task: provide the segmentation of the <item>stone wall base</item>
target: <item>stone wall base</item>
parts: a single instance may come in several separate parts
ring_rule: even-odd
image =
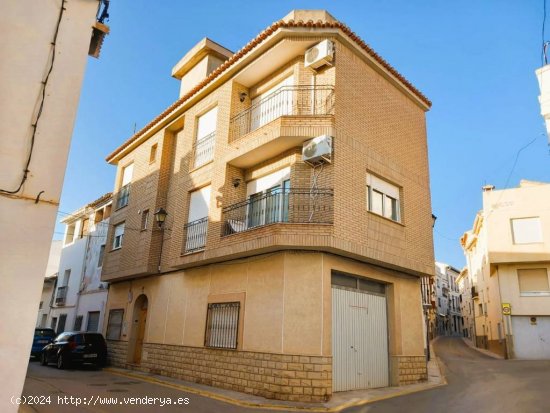
[[[423,354],[422,356],[392,356],[392,385],[396,385],[400,386],[419,383],[428,380],[428,375],[426,358]]]
[[[246,393],[273,399],[304,402],[325,402],[332,397],[332,357],[288,355],[240,351],[223,350],[160,344],[144,343],[141,364],[137,366],[126,363],[128,343],[123,341],[108,341],[110,363],[114,366],[142,371]]]

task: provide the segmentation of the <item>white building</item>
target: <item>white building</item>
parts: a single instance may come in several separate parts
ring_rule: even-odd
[[[436,270],[436,313],[436,329],[438,335],[456,336],[461,335],[462,325],[460,303],[460,295],[456,281],[460,273],[456,268],[444,263],[436,262],[435,266]]]
[[[59,265],[63,241],[59,240],[54,240],[51,245],[47,268],[44,277],[44,285],[38,309],[38,315],[36,323],[36,327],[49,327],[48,323],[47,323],[51,307],[53,303],[54,294],[57,282],[57,273]]]
[[[475,324],[474,309],[472,297],[472,287],[473,285],[467,268],[464,268],[461,272],[457,279],[458,289],[460,296],[460,304],[462,319],[462,336],[471,340],[475,340]]]
[[[550,359],[550,208],[550,184],[523,180],[517,188],[497,190],[492,186],[484,186],[483,191],[483,209],[476,215],[472,228],[464,233],[461,242],[467,261],[468,276],[470,280],[473,306],[475,313],[475,344],[505,357],[524,359]]]
[[[101,268],[104,254],[111,207],[111,194],[109,193],[80,209],[61,221],[66,225],[65,234],[59,267],[55,296],[48,320],[48,325],[59,333],[65,331],[102,331],[103,325],[104,310],[107,297],[107,284],[100,281]]]
[[[97,37],[93,37],[100,0],[45,1],[18,0],[4,2],[0,19],[2,29],[0,77],[0,199],[0,255],[2,282],[0,294],[0,310],[2,317],[0,324],[0,351],[4,356],[0,358],[0,371],[10,373],[0,375],[0,412],[16,412],[19,406],[10,403],[10,398],[21,394],[25,378],[46,266],[58,208],[69,148],[87,57],[92,44],[95,56],[98,46]]]

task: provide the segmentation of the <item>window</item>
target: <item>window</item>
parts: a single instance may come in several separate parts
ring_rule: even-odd
[[[123,168],[121,186],[118,193],[117,202],[117,209],[127,206],[130,192],[130,185],[132,180],[133,172],[133,162]]]
[[[109,311],[109,315],[107,328],[106,335],[107,340],[119,340],[121,335],[123,321],[124,309],[114,309]]]
[[[112,249],[118,249],[122,247],[124,234],[125,227],[125,223],[123,222],[114,226],[114,230],[113,245]]]
[[[288,222],[288,215],[290,191],[290,168],[286,167],[273,173],[252,181],[247,184],[247,194],[249,202],[247,213],[247,227],[250,228],[277,222]]]
[[[149,163],[154,163],[156,159],[157,150],[158,146],[159,145],[155,143],[155,144],[151,146],[150,153]]]
[[[88,312],[88,316],[87,323],[86,331],[91,332],[96,332],[98,331],[99,323],[100,313],[101,312],[98,311],[94,312]]]
[[[215,139],[218,107],[215,107],[198,118],[196,140],[194,150],[194,167],[196,168],[210,162],[213,158]]]
[[[81,315],[80,315],[75,318],[74,326],[73,330],[76,331],[80,331],[82,327],[83,316]]]
[[[42,309],[43,305],[43,301],[40,301],[39,308],[39,310]]]
[[[211,190],[211,186],[206,186],[202,188],[191,192],[189,198],[189,208],[188,221],[185,227],[185,252],[195,251],[203,248],[206,244],[208,220]]]
[[[336,271],[331,271],[331,284],[334,286],[343,287],[347,289],[351,289],[366,292],[383,295],[385,295],[386,288],[385,284],[372,280],[361,278]]]
[[[550,296],[550,289],[548,277],[548,273],[546,268],[541,268],[537,269],[519,269],[517,270],[520,293],[521,296]]]
[[[66,232],[65,236],[64,245],[67,245],[73,242],[76,228],[76,222],[74,222],[66,226]]]
[[[102,221],[103,221],[104,213],[104,209],[102,208],[95,212],[94,219],[94,223],[96,224]]]
[[[148,225],[149,215],[149,209],[145,209],[147,210],[142,211],[141,222],[141,229],[142,231],[147,229]]]
[[[386,181],[371,174],[367,174],[367,207],[369,211],[395,221],[400,222],[400,189],[396,186]]]
[[[543,239],[540,221],[540,217],[533,217],[529,218],[524,218],[512,219],[511,221],[513,240],[514,244],[518,244],[539,243],[543,242]]]
[[[237,347],[240,302],[227,302],[223,303],[209,303],[207,309],[207,319],[205,339],[205,347],[232,349],[236,349]]]
[[[57,324],[57,317],[52,317],[51,322],[51,328],[54,330],[56,330]]]
[[[102,267],[103,263],[105,248],[105,244],[101,245],[100,247],[98,259],[98,263],[97,266],[98,268]]]
[[[250,130],[254,130],[270,122],[275,119],[285,115],[291,115],[293,112],[293,103],[295,91],[294,87],[294,77],[290,76],[270,88],[263,93],[255,97],[251,102],[251,121]]]

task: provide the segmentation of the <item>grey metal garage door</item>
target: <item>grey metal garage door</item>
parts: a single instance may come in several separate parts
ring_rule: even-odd
[[[362,288],[365,281],[357,279],[357,286],[354,290],[351,286],[335,285],[333,276],[332,304],[333,391],[342,391],[382,387],[389,386],[388,349],[388,339],[385,288],[380,284],[373,287],[382,293],[375,293]]]
[[[514,345],[514,357],[521,359],[550,359],[550,316],[537,316],[531,321],[531,317],[523,316],[512,316],[513,341]]]

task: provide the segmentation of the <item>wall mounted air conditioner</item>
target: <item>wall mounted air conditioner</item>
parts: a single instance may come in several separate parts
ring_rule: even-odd
[[[332,137],[328,135],[321,135],[304,143],[302,151],[302,157],[303,161],[309,164],[314,166],[324,162],[329,163],[331,162],[332,152]]]
[[[334,52],[334,46],[333,42],[327,39],[322,41],[314,46],[307,50],[305,54],[305,61],[304,66],[307,68],[316,69],[328,64],[331,65],[333,60]]]

